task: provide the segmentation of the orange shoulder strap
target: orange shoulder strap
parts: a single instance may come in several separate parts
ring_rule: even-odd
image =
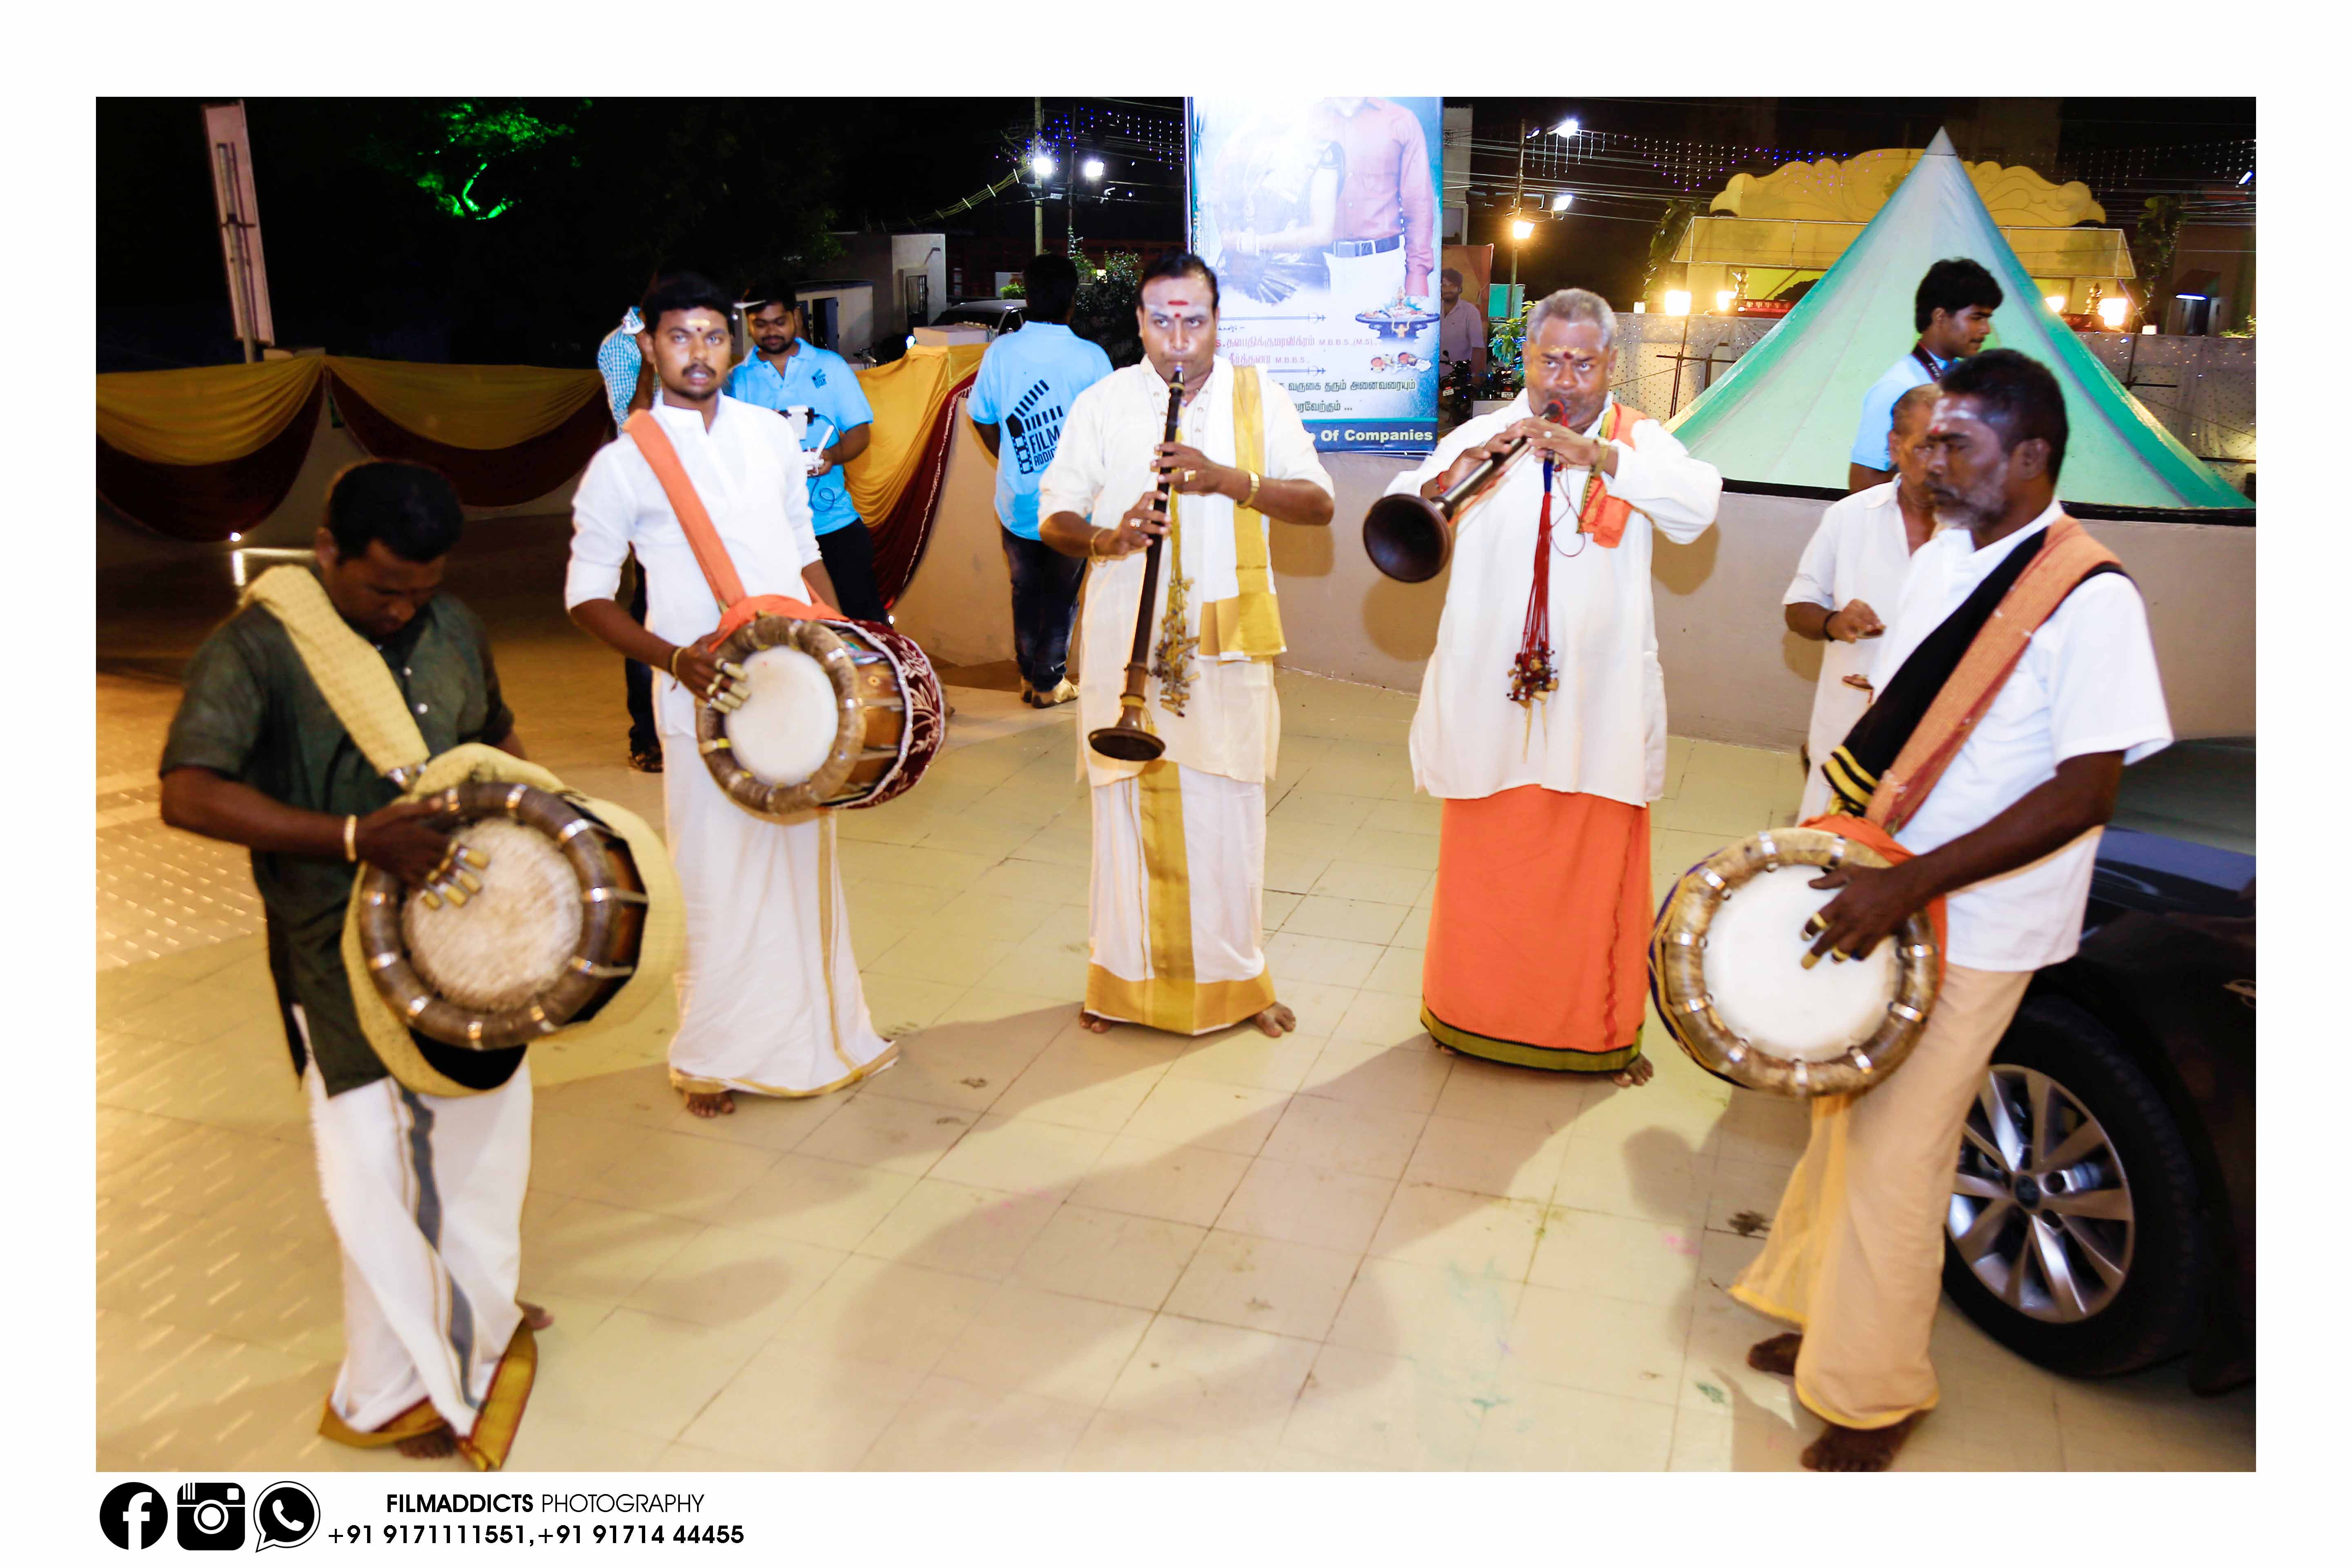
[[[659,423],[648,409],[631,413],[624,427],[647,462],[663,490],[723,614],[718,633],[723,637],[759,613],[784,614],[798,618],[838,617],[831,609],[782,595],[749,597],[709,515]]]
[[[2032,637],[2081,583],[2103,568],[2120,568],[2119,560],[2063,512],[2049,527],[2043,546],[2010,589],[1964,654],[1874,792],[1867,816],[1897,831],[1918,808],[1990,707],[2021,658]]]

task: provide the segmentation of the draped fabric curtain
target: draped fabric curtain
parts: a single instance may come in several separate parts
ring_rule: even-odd
[[[299,472],[328,395],[358,445],[372,456],[424,461],[445,472],[467,505],[516,505],[553,490],[579,471],[614,431],[595,371],[415,363],[333,356],[308,356],[248,364],[101,375],[97,378],[98,491],[119,510],[156,531],[192,542],[217,542],[256,525],[284,501]],[[898,362],[861,372],[861,385],[876,413],[868,450],[844,470],[854,502],[874,532],[884,596],[895,599],[920,560],[942,485],[946,454],[982,351],[979,345],[915,346]]]
[[[247,364],[100,375],[97,379],[97,480],[100,494],[118,510],[160,533],[194,542],[216,542],[257,524],[284,501],[307,458],[324,397],[330,395],[356,442],[369,455],[426,461],[448,476],[463,501],[475,506],[510,505],[547,493],[578,472],[614,429],[595,371],[407,363],[332,356],[303,356]]]
[[[885,603],[895,603],[919,563],[936,513],[947,454],[983,352],[983,345],[916,345],[898,361],[861,373],[860,386],[876,414],[868,450],[844,469],[853,502],[873,533],[877,581]]]

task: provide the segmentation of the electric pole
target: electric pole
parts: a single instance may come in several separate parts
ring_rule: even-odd
[[[1042,96],[1033,98],[1033,139],[1030,153],[1033,163],[1033,178],[1035,182],[1035,195],[1033,206],[1034,230],[1033,255],[1044,253],[1045,225],[1043,206],[1045,196],[1043,177],[1035,175],[1034,163],[1041,148],[1043,121],[1042,113]]]

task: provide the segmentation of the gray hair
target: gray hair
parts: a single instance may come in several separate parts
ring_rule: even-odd
[[[1601,348],[1605,351],[1612,346],[1615,328],[1614,313],[1608,302],[1599,295],[1584,289],[1565,289],[1545,297],[1531,307],[1525,336],[1531,343],[1548,320],[1557,318],[1568,322],[1587,321],[1597,326]]]
[[[1896,399],[1890,411],[1890,429],[1905,427],[1909,418],[1926,418],[1927,409],[1941,395],[1938,383],[1927,382],[1912,387]]]

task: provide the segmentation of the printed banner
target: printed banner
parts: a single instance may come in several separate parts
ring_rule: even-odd
[[[1187,100],[1189,239],[1217,271],[1220,287],[1220,350],[1235,363],[1257,364],[1284,385],[1322,450],[1423,453],[1434,445],[1439,392],[1439,188],[1443,137],[1439,98],[1214,98]]]

